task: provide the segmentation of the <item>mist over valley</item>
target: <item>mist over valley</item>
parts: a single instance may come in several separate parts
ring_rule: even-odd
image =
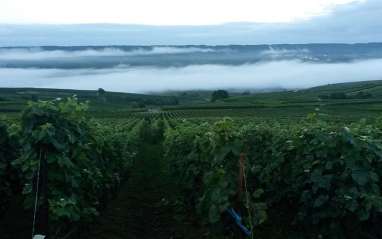
[[[219,88],[228,89],[250,89],[255,90],[280,88],[285,89],[294,89],[312,87],[325,84],[382,79],[382,43],[370,43],[368,44],[298,44],[264,45],[192,46],[96,46],[60,47],[8,47],[0,48],[0,87],[29,87],[50,88],[95,89],[102,87],[110,91],[115,91],[139,93],[172,90],[211,90]]]

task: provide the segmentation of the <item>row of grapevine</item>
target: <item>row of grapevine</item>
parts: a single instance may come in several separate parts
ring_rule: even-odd
[[[166,117],[170,119],[175,118],[202,118],[211,117],[220,118],[225,117],[238,118],[242,118],[246,117],[250,118],[254,117],[271,118],[303,118],[309,113],[315,110],[313,107],[291,107],[286,110],[279,108],[274,108],[269,107],[267,108],[261,108],[257,109],[253,108],[243,109],[244,108],[221,109],[193,109],[181,110],[175,109],[159,112],[162,114],[166,115]]]
[[[298,104],[261,107],[233,105],[227,106],[202,106],[194,107],[188,106],[164,107],[157,111],[147,109],[129,110],[100,111],[91,115],[101,120],[121,120],[130,119],[153,118],[162,118],[164,115],[167,119],[184,118],[215,118],[219,117],[244,118],[251,118],[256,117],[277,119],[280,120],[305,118],[306,115],[310,113],[318,110],[321,115],[326,115],[326,118],[332,120],[338,120],[344,122],[350,122],[365,117],[371,119],[379,115],[380,104],[372,104],[370,109],[366,113],[362,104],[353,104],[343,108],[340,103],[325,103],[320,101],[315,104]]]
[[[14,194],[17,189],[19,184],[17,179],[18,177],[18,171],[12,167],[11,163],[18,155],[17,149],[19,146],[17,141],[12,137],[12,133],[10,131],[15,128],[13,126],[11,130],[11,128],[8,123],[3,120],[0,123],[0,204],[1,204],[8,200],[12,194]],[[1,214],[1,208],[0,211]]]
[[[382,175],[382,126],[378,121],[373,125],[369,125],[364,121],[346,126],[331,125],[321,122],[289,125],[267,124],[238,126],[232,121],[227,119],[213,124],[207,123],[196,126],[181,125],[172,130],[167,130],[164,144],[166,155],[173,168],[180,183],[189,197],[189,205],[193,206],[211,222],[216,222],[225,210],[236,205],[234,197],[236,193],[238,154],[246,153],[245,165],[246,185],[243,206],[250,210],[245,213],[248,227],[250,214],[253,226],[263,221],[266,217],[265,208],[273,223],[277,221],[281,224],[303,228],[310,238],[321,235],[348,238],[357,231],[373,233],[377,236],[381,236],[381,224],[382,200],[381,191],[382,183],[380,179]]]
[[[225,120],[215,123],[217,124],[204,123],[198,126],[187,121],[177,127],[173,130],[166,130],[165,135],[164,147],[165,149],[165,155],[172,167],[177,180],[185,191],[185,195],[187,195],[187,205],[195,208],[198,213],[205,215],[204,222],[209,222],[213,223],[218,221],[221,215],[227,208],[238,206],[233,198],[236,192],[238,182],[237,167],[240,153],[244,151],[244,145],[238,128],[231,120]],[[252,219],[253,224],[258,224],[265,220],[266,216],[266,205],[258,200],[260,188],[251,188],[249,193],[251,196],[247,205],[252,213]]]
[[[24,208],[34,210],[37,204],[37,212],[48,210],[49,217],[36,219],[50,221],[50,229],[46,229],[44,233],[49,235],[51,228],[59,235],[63,235],[74,228],[83,225],[93,216],[98,214],[97,209],[115,196],[121,184],[126,178],[138,149],[140,133],[144,120],[135,123],[133,127],[128,131],[123,127],[105,127],[93,120],[87,121],[84,117],[85,112],[88,108],[87,104],[82,103],[78,104],[76,98],[68,98],[67,103],[61,103],[57,106],[50,102],[41,101],[37,102],[28,102],[29,106],[21,113],[21,126],[12,125],[8,130],[18,139],[19,148],[13,151],[20,153],[17,158],[5,158],[6,162],[0,162],[0,174],[4,172],[3,168],[11,169],[16,171],[19,184],[23,185],[22,192],[25,198],[24,203]],[[5,179],[1,176],[2,184]],[[5,194],[10,192],[0,192]]]

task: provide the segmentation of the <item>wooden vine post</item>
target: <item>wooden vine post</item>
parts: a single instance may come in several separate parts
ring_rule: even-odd
[[[237,195],[237,206],[236,211],[239,216],[242,216],[242,203],[243,185],[243,178],[244,162],[245,156],[242,152],[240,155],[239,164],[238,182]],[[239,229],[238,236],[239,239],[243,238],[243,233],[241,229]]]
[[[45,159],[43,159],[42,162],[43,190],[43,213],[42,211],[43,217],[43,225],[45,236],[45,238],[50,238],[50,223],[49,212],[48,193],[48,167]]]

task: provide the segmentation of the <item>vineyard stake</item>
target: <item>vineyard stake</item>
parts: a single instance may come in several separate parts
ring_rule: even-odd
[[[42,161],[43,185],[43,225],[45,232],[45,234],[46,238],[50,238],[50,223],[49,214],[48,195],[48,173],[47,164],[44,157]]]
[[[237,195],[237,209],[236,211],[239,216],[242,216],[242,206],[241,206],[243,190],[243,179],[244,161],[245,156],[242,152],[240,155],[239,164],[238,182]],[[242,239],[243,235],[242,229],[241,231],[239,228],[238,237],[240,239]]]

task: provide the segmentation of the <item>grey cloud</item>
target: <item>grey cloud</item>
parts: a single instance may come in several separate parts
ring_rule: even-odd
[[[94,70],[94,69],[67,70],[57,69],[20,69],[0,68],[0,87],[36,87],[47,88],[96,89],[100,87],[110,91],[142,93],[169,90],[216,89],[220,88],[231,89],[258,89],[278,87],[289,89],[304,88],[336,83],[372,80],[382,80],[382,59],[358,61],[349,63],[325,64],[317,64],[295,61],[262,62],[255,64],[248,64],[237,66],[213,65],[195,65],[179,68],[172,67],[168,68],[142,67],[124,67]]]

